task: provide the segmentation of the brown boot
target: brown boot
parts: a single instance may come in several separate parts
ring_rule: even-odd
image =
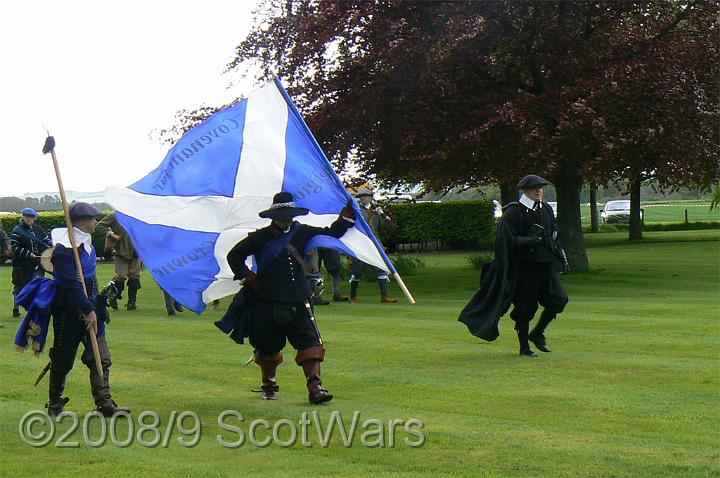
[[[342,293],[336,293],[334,294],[333,295],[333,301],[337,302],[341,302],[348,301],[348,297],[342,295]]]
[[[380,302],[383,303],[396,303],[397,301],[397,299],[391,296],[387,295],[383,296],[382,295]]]
[[[255,362],[260,366],[262,375],[262,383],[261,388],[263,400],[276,400],[279,389],[276,379],[276,371],[277,367],[283,360],[283,356],[281,352],[273,356],[266,357],[255,354]]]
[[[358,304],[361,302],[356,298],[358,297],[350,297],[349,299],[349,303],[354,304]]]
[[[322,387],[322,382],[320,376],[320,364],[324,357],[325,349],[321,346],[315,346],[297,352],[296,362],[303,367],[303,370],[307,380],[308,399],[311,404],[320,404],[328,402],[333,399],[332,393]]]

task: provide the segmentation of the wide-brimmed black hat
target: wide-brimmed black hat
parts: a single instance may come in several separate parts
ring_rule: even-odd
[[[85,217],[94,217],[102,215],[102,211],[90,204],[83,202],[76,202],[69,207],[70,218],[73,220],[79,219]]]
[[[543,178],[537,175],[529,174],[520,179],[517,185],[517,189],[531,189],[538,186],[544,186],[549,184],[549,182]]]
[[[309,210],[306,208],[296,207],[295,203],[291,194],[287,192],[281,192],[274,195],[272,204],[269,209],[259,213],[259,216],[263,218],[278,219],[280,220],[293,218],[294,217],[308,214]]]

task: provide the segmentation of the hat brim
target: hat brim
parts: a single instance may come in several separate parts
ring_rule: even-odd
[[[260,212],[259,216],[263,218],[277,219],[281,220],[285,219],[289,219],[298,216],[306,215],[310,212],[307,208],[291,207],[284,207],[282,208],[270,209]]]

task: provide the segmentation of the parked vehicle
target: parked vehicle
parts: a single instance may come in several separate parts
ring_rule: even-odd
[[[602,222],[610,224],[613,223],[629,223],[630,219],[630,200],[615,200],[613,201],[608,201],[601,212]],[[641,207],[640,216],[642,222],[644,219],[644,211]]]

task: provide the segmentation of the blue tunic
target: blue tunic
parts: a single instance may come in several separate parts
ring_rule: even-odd
[[[93,246],[88,254],[83,245],[78,247],[87,291],[87,297],[84,292],[76,269],[75,260],[71,249],[60,244],[56,244],[52,254],[53,272],[57,286],[55,301],[53,305],[53,314],[60,314],[71,320],[81,320],[80,314],[85,315],[95,310],[98,317],[98,336],[105,336],[105,323],[102,311],[98,310],[96,303],[99,294],[96,277],[96,253]]]

